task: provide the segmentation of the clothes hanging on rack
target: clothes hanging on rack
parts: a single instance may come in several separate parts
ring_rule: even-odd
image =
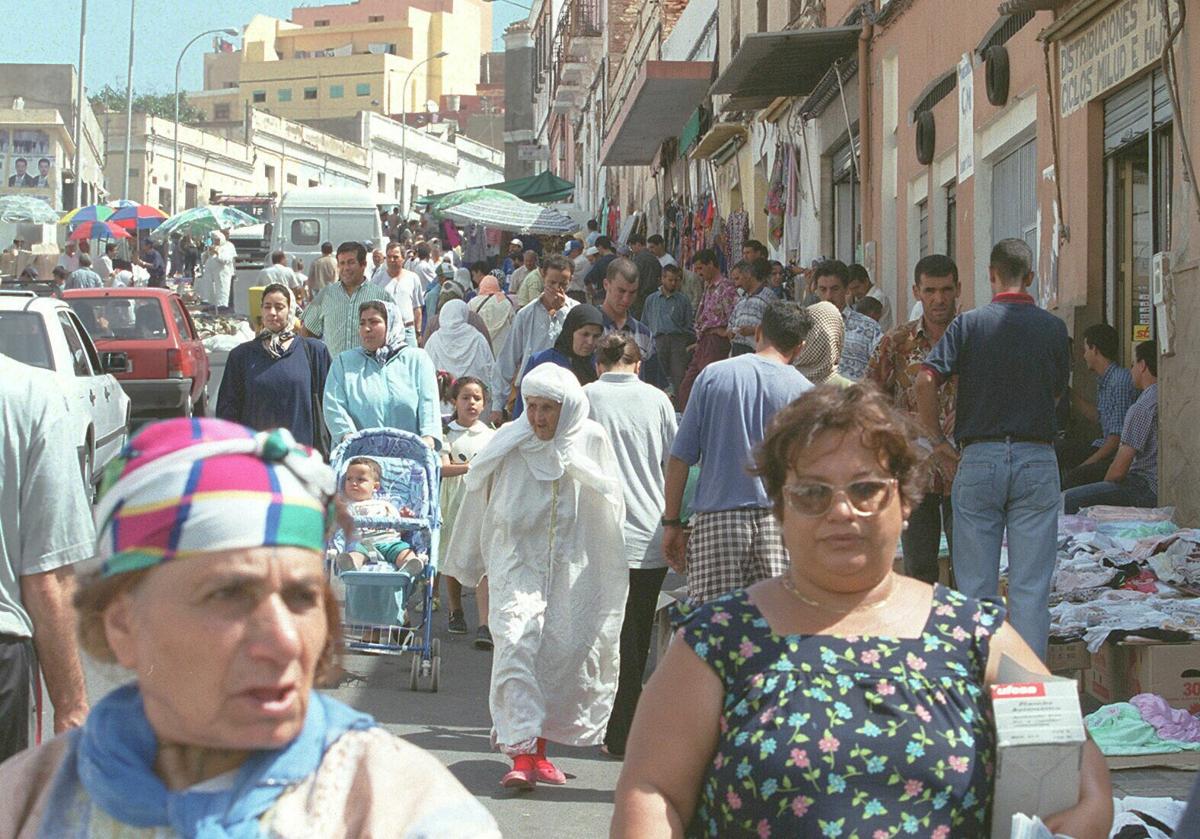
[[[787,207],[787,193],[785,177],[790,148],[779,144],[776,148],[766,199],[766,207],[768,218],[768,240],[771,246],[779,248],[784,240],[784,219]]]

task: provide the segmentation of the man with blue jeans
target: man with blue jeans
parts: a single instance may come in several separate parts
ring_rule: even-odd
[[[1131,369],[1133,384],[1143,392],[1128,411],[1121,431],[1119,448],[1102,481],[1068,489],[1063,496],[1065,513],[1074,514],[1086,506],[1109,505],[1139,507],[1156,507],[1158,483],[1157,467],[1158,445],[1157,354],[1155,341],[1146,341],[1135,347],[1135,361]]]
[[[994,297],[990,304],[956,317],[925,361],[916,383],[919,416],[929,435],[939,467],[953,479],[953,563],[958,589],[976,599],[998,595],[999,561],[1006,529],[1008,537],[1008,619],[1037,655],[1045,658],[1049,629],[1048,597],[1056,561],[1059,473],[1053,445],[1055,434],[1055,403],[1068,384],[1070,349],[1065,323],[1037,306],[1025,289],[1032,283],[1032,252],[1021,239],[1004,239],[992,249],[988,273]],[[957,452],[940,431],[938,387],[957,373],[956,430]]]
[[[761,443],[773,416],[813,386],[793,365],[813,324],[808,312],[792,301],[777,301],[768,305],[756,334],[757,352],[709,364],[698,376],[677,433],[666,469],[663,552],[668,564],[680,574],[686,569],[689,599],[703,604],[728,592],[786,572],[789,562],[781,531],[761,479],[751,474],[754,448]],[[682,531],[681,511],[690,465],[701,463],[692,510],[690,537]]]

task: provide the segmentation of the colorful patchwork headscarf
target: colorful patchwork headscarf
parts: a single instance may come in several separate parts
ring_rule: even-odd
[[[296,443],[285,429],[257,433],[237,424],[215,419],[176,419],[148,425],[132,439],[104,483],[112,481],[95,513],[99,537],[96,562],[102,563],[102,576],[107,577],[152,566],[179,557],[201,553],[266,546],[292,546],[321,551],[324,546],[328,508],[334,489],[334,475],[318,455]]]

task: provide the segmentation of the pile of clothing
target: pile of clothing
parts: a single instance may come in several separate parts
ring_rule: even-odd
[[[1200,751],[1200,719],[1181,709],[1171,707],[1163,697],[1154,694],[1144,693],[1133,697],[1127,702],[1119,702],[1103,706],[1085,718],[1085,727],[1104,755],[1140,755]]]
[[[1167,641],[1186,642],[1200,637],[1200,529],[1181,529],[1172,520],[1173,508],[1148,509],[1093,506],[1081,514],[1060,518],[1058,556],[1051,597],[1051,637],[1058,641],[1084,640],[1093,653],[1107,640],[1133,635]]]

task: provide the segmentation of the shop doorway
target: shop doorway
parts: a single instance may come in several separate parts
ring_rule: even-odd
[[[1105,307],[1106,319],[1120,335],[1120,364],[1127,367],[1133,359],[1135,345],[1143,341],[1156,339],[1155,314],[1151,293],[1153,254],[1169,248],[1172,141],[1170,105],[1164,90],[1159,90],[1157,72],[1105,101],[1106,201],[1106,260]]]
[[[1037,165],[1036,140],[1029,140],[994,163],[992,175],[992,245],[1008,238],[1016,238],[1025,241],[1033,255],[1034,282],[1028,290],[1037,300],[1040,281],[1038,274],[1039,249],[1038,235]]]

